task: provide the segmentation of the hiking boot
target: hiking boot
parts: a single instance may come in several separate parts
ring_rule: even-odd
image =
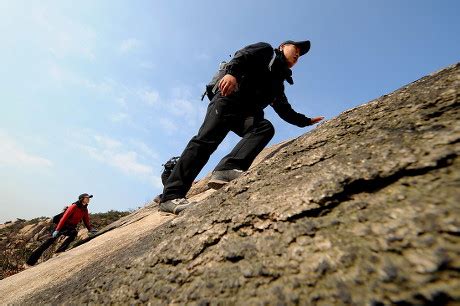
[[[193,202],[189,202],[187,199],[183,198],[180,198],[176,199],[170,200],[160,203],[160,210],[164,212],[170,212],[168,213],[178,214],[185,209],[191,205],[195,203]]]
[[[208,186],[213,189],[219,189],[229,182],[239,177],[243,174],[243,170],[233,169],[234,170],[229,170],[213,171],[213,172],[210,179],[208,183]]]
[[[156,196],[153,201],[154,203],[159,204],[161,201],[162,194],[160,194]]]
[[[25,265],[29,266],[27,267],[31,267],[33,266],[37,263],[38,259],[30,259],[30,258],[26,261]]]

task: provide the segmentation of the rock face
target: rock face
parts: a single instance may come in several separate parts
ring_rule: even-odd
[[[51,220],[43,217],[27,221],[25,220],[19,219],[0,225],[0,279],[10,276],[24,269],[23,266],[27,257],[29,256],[33,249],[39,246],[43,241],[49,237],[52,226]],[[50,258],[52,253],[58,247],[54,247],[44,253],[43,258],[44,259]]]
[[[400,305],[423,304],[441,305],[460,300],[460,132],[460,63],[421,79],[395,92],[344,113],[272,152],[237,180],[203,200],[199,204],[155,228],[122,250],[92,263],[64,282],[57,281],[18,299],[11,298],[2,302],[47,303],[71,302],[84,303],[219,304],[382,305],[393,304]],[[0,292],[8,289],[10,277],[0,282]]]

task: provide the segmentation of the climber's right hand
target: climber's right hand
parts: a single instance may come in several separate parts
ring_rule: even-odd
[[[226,96],[232,94],[235,89],[236,89],[237,85],[237,80],[234,76],[230,74],[226,74],[219,82],[219,88],[221,92],[222,96]]]
[[[315,117],[317,118],[312,118],[311,121],[311,125],[315,124],[323,120],[325,118],[323,117]]]

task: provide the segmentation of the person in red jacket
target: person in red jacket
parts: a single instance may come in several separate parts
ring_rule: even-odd
[[[29,265],[34,265],[38,260],[46,249],[47,249],[62,235],[68,236],[56,251],[55,253],[64,252],[70,244],[70,243],[74,241],[78,233],[76,228],[82,219],[85,226],[91,234],[95,234],[98,231],[91,225],[87,206],[93,196],[86,193],[80,195],[78,201],[68,206],[52,234],[52,236],[36,249],[32,253],[26,262]]]

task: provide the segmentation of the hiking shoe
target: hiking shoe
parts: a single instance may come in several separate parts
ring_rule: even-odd
[[[156,196],[153,201],[154,203],[159,204],[161,201],[162,194],[160,194]]]
[[[191,205],[195,203],[193,202],[189,202],[187,199],[183,198],[180,198],[176,199],[170,200],[160,203],[160,210],[164,212],[170,212],[168,213],[178,214],[185,209]]]
[[[229,182],[239,177],[243,174],[243,170],[233,169],[234,170],[229,170],[213,171],[213,172],[210,179],[208,183],[208,186],[213,189],[219,189]]]
[[[30,258],[26,261],[25,265],[29,266],[27,267],[31,267],[33,266],[37,263],[38,259],[34,260],[36,259],[30,259]]]

